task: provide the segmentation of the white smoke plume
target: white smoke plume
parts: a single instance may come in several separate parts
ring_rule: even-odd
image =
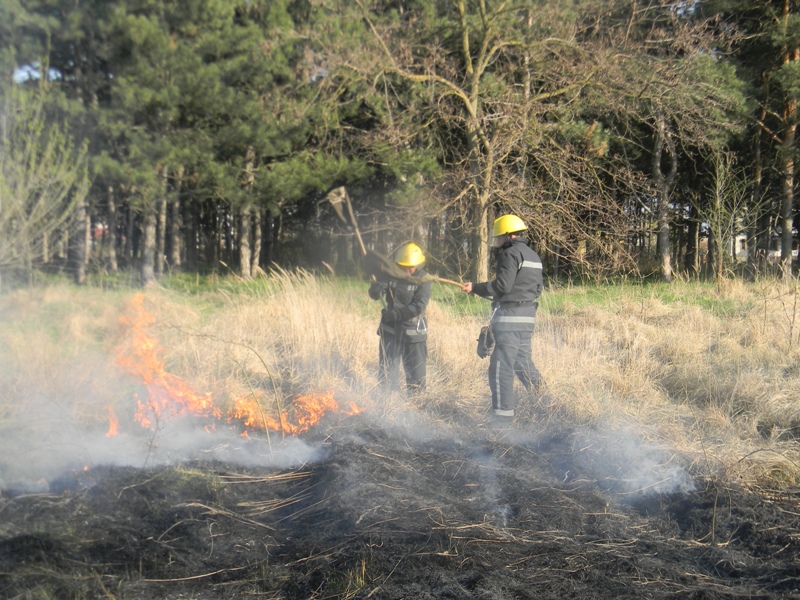
[[[675,453],[666,448],[644,441],[638,433],[629,427],[608,427],[581,428],[574,431],[571,440],[571,464],[576,473],[569,472],[568,464],[564,473],[565,479],[570,479],[578,472],[587,473],[596,478],[600,486],[632,499],[649,495],[692,492],[695,485],[691,476],[684,466],[680,464]]]
[[[264,433],[242,438],[236,430],[224,428],[208,431],[202,425],[185,418],[177,418],[162,422],[157,430],[135,428],[108,438],[104,430],[83,430],[72,421],[68,411],[52,410],[47,418],[38,420],[36,427],[28,429],[17,427],[15,431],[5,431],[0,440],[0,489],[9,489],[22,492],[48,492],[50,482],[67,472],[85,470],[102,465],[123,466],[141,468],[177,464],[192,460],[215,461],[246,466],[274,467],[279,469],[294,467],[317,460],[322,452],[320,447],[295,437],[282,438],[273,431],[269,439]]]

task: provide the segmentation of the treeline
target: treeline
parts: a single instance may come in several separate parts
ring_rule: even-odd
[[[738,270],[749,277],[772,268],[789,275],[794,264],[797,97],[800,92],[800,17],[797,0],[717,0],[239,0],[0,0],[0,64],[1,88],[0,275],[30,274],[39,269],[68,268],[83,282],[88,270],[137,269],[146,285],[166,272],[217,270],[250,277],[273,264],[354,272],[362,255],[354,238],[324,199],[339,185],[349,190],[364,243],[383,254],[410,238],[426,248],[431,269],[443,275],[483,279],[488,275],[490,226],[495,216],[511,210],[523,218],[551,277],[625,274],[720,277]]]

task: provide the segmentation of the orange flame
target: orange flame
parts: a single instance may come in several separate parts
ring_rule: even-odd
[[[118,432],[119,422],[115,412],[113,406],[108,406],[107,408],[109,415],[109,428],[106,434],[106,437],[112,437],[116,436]]]
[[[156,427],[159,416],[168,414],[173,416],[193,414],[199,416],[220,418],[220,410],[213,406],[210,394],[198,395],[182,380],[166,371],[163,361],[160,357],[160,348],[157,341],[148,335],[148,326],[155,322],[154,317],[143,308],[144,296],[138,293],[132,300],[132,316],[120,318],[121,323],[129,325],[132,336],[131,344],[127,354],[124,350],[117,355],[118,362],[131,373],[140,377],[149,391],[146,403],[139,400],[135,417],[142,426],[148,428]]]
[[[235,400],[231,418],[241,421],[246,427],[255,428],[272,429],[291,435],[295,435],[306,431],[320,420],[327,412],[340,410],[338,404],[331,391],[320,394],[295,396],[292,402],[293,421],[290,421],[287,411],[279,410],[279,419],[275,419],[264,414],[261,403],[253,398],[244,398]],[[344,411],[348,416],[357,414],[362,411],[352,402],[349,411]]]
[[[211,393],[197,394],[182,380],[166,371],[157,340],[148,335],[148,327],[155,322],[154,317],[143,308],[144,296],[138,293],[133,299],[131,314],[119,320],[130,328],[131,342],[118,348],[117,362],[129,372],[141,378],[147,389],[147,399],[143,401],[137,397],[136,421],[146,428],[156,429],[160,418],[168,416],[193,416],[212,420],[206,429],[213,429],[216,423],[223,420],[232,424],[238,424],[244,428],[243,436],[247,436],[249,431],[270,429],[293,435],[306,431],[320,420],[327,412],[340,410],[332,392],[295,396],[289,407],[278,407],[278,419],[268,415],[264,408],[269,405],[263,394],[255,392],[247,397],[234,399],[231,403],[232,408],[225,413],[214,403]],[[109,430],[106,436],[116,435],[119,426],[113,408],[109,407]],[[354,403],[350,403],[349,410],[343,412],[348,415],[358,414],[361,410]]]

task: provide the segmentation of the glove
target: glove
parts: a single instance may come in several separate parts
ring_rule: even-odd
[[[394,308],[384,308],[381,313],[381,322],[389,325],[393,325],[400,319],[400,314],[398,310]]]
[[[369,297],[375,300],[379,299],[385,292],[386,286],[376,281],[371,284],[369,288],[368,293]]]

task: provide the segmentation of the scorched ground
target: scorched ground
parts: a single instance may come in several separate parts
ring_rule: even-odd
[[[67,472],[39,493],[5,489],[0,500],[0,598],[218,599],[225,598],[495,599],[588,598],[800,598],[800,506],[791,490],[746,490],[725,479],[685,482],[670,489],[658,481],[636,489],[616,471],[614,463],[584,450],[587,432],[553,424],[498,431],[473,423],[439,429],[415,428],[414,435],[381,427],[359,414],[307,433],[307,442],[319,445],[319,460],[282,469],[197,460],[156,468],[102,467]]]

